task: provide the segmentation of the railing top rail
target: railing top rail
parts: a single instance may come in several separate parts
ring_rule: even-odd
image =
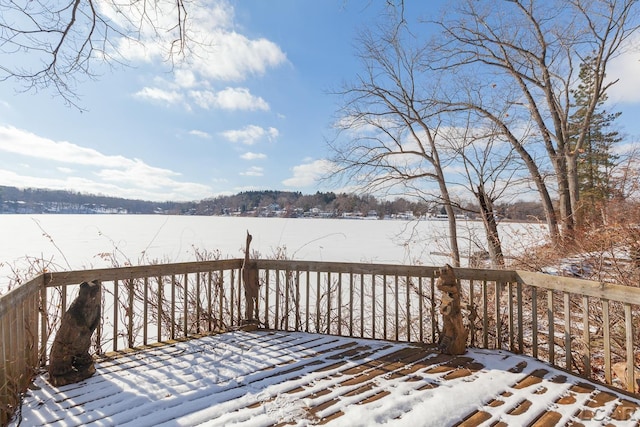
[[[365,263],[341,262],[321,261],[287,260],[260,259],[254,261],[259,269],[298,270],[304,270],[314,272],[327,272],[344,273],[367,274],[406,275],[415,276],[430,276],[440,267],[393,264]]]
[[[42,285],[49,287],[73,284],[78,284],[84,281],[96,280],[109,281],[192,273],[241,268],[243,259],[233,259],[147,265],[44,273],[0,297],[0,314],[5,312],[8,307],[12,306],[37,290]],[[640,288],[574,278],[564,277],[520,270],[500,270],[461,268],[455,268],[456,277],[465,280],[481,280],[501,282],[517,282],[531,286],[614,301],[626,302],[640,306]],[[258,268],[320,272],[432,277],[440,267],[409,265],[292,260],[277,260],[259,259],[253,261]]]
[[[517,276],[516,271],[512,270],[476,269],[478,268],[454,268],[455,275],[458,279],[467,280],[485,281],[506,282],[517,282]]]
[[[519,270],[514,273],[516,273],[518,282],[531,286],[586,296],[599,298],[603,300],[626,302],[631,304],[640,305],[640,288],[626,286],[603,282],[560,276],[554,276],[546,274]]]
[[[263,259],[255,261],[258,268],[288,270],[303,270],[317,272],[326,272],[387,275],[412,276],[421,276],[423,277],[432,276],[442,267],[432,266],[409,265],[399,264],[358,263],[346,262],[328,262],[293,260],[272,260]],[[465,280],[485,280],[502,282],[517,281],[516,272],[511,270],[498,270],[463,268],[455,268],[456,277]]]
[[[78,284],[84,281],[99,280],[104,281],[123,280],[165,275],[194,273],[239,268],[242,266],[242,259],[228,259],[224,260],[218,260],[148,265],[120,267],[112,268],[68,271],[45,273],[45,286],[50,287],[71,284]]]
[[[40,289],[43,283],[43,275],[38,275],[24,284],[20,285],[4,295],[0,296],[0,318],[2,318],[8,310],[20,305],[24,300]]]

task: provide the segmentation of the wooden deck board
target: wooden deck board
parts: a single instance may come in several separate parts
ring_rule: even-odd
[[[97,365],[97,375],[81,383],[57,388],[46,383],[46,374],[38,377],[24,401],[19,415],[22,426],[81,426],[234,425],[266,426],[307,425],[370,425],[372,420],[386,425],[433,426],[518,425],[543,426],[623,421],[636,426],[640,419],[640,400],[556,370],[536,360],[502,351],[470,350],[464,356],[439,355],[431,346],[348,338],[313,334],[260,331],[246,332],[238,331],[144,350],[101,361]]]

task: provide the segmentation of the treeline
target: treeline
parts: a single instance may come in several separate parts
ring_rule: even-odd
[[[286,191],[250,191],[191,202],[156,202],[87,194],[69,191],[38,189],[21,189],[14,187],[0,186],[0,213],[113,213],[136,214],[201,215],[278,216],[298,217],[307,216],[341,217],[345,214],[373,216],[380,218],[397,216],[408,217],[420,217],[426,215],[438,215],[444,212],[438,202],[420,202],[399,198],[392,200],[380,200],[373,196],[328,192],[318,192],[314,194]],[[540,204],[533,202],[516,202],[498,206],[499,218],[520,221],[536,220],[544,215]],[[473,218],[478,210],[474,205],[461,205],[455,210],[458,214]]]
[[[308,196],[299,192],[281,191],[248,191],[229,196],[222,196],[193,203],[182,207],[182,214],[215,215],[270,216],[280,212],[286,216],[316,216],[339,217],[349,214],[382,218],[395,216],[416,217],[444,214],[442,207],[438,202],[413,201],[400,197],[393,200],[380,200],[371,195],[362,195],[328,192],[317,192]],[[545,216],[540,203],[519,201],[514,203],[499,205],[497,211],[500,218],[518,221],[536,220]],[[480,209],[472,204],[462,204],[455,209],[457,214],[473,218]]]
[[[156,211],[170,211],[176,209],[176,203],[169,202],[161,203],[139,200],[87,194],[76,192],[60,190],[37,189],[31,188],[22,189],[7,186],[0,186],[0,213],[91,213],[112,212],[146,214],[154,213]]]
[[[281,191],[248,191],[229,196],[221,196],[196,203],[191,207],[195,214],[212,215],[241,215],[268,216],[276,212],[284,212],[283,215],[290,216],[302,216],[306,213],[312,213],[316,216],[341,216],[346,213],[365,215],[372,215],[375,211],[375,216],[381,217],[394,214],[410,212],[417,216],[425,214],[429,209],[428,204],[412,202],[400,198],[390,202],[381,201],[370,195],[363,196],[352,194],[325,192],[319,192],[309,195],[305,195],[299,192]]]

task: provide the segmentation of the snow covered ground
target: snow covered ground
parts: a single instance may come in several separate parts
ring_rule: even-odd
[[[195,251],[219,251],[221,258],[238,258],[242,256],[247,229],[254,236],[251,249],[264,258],[268,258],[285,248],[288,258],[320,261],[368,262],[377,263],[442,265],[450,260],[440,254],[448,252],[447,222],[434,220],[417,222],[396,220],[368,221],[341,219],[305,219],[192,216],[138,215],[0,215],[0,236],[3,242],[0,246],[0,294],[13,276],[27,274],[31,265],[37,262],[36,267],[57,270],[112,267],[114,260],[123,266],[127,261],[134,265],[148,264],[152,261],[169,262],[192,261],[196,259]],[[531,244],[540,243],[546,234],[543,225],[506,223],[500,227],[505,248],[512,254],[524,250]],[[459,221],[459,230],[462,255],[479,251],[476,242],[483,241],[482,223],[474,221]]]
[[[28,391],[19,415],[11,426],[230,426],[313,425],[321,423],[332,426],[411,426],[494,425],[499,421],[504,425],[564,425],[575,423],[586,426],[614,425],[637,426],[640,421],[640,399],[621,394],[552,368],[532,358],[499,351],[471,349],[464,356],[442,356],[426,346],[303,333],[238,331],[147,350],[100,362],[95,375],[82,383],[56,388],[45,382],[46,374],[38,377],[32,390]]]

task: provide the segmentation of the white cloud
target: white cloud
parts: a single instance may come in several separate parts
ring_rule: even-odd
[[[253,96],[247,88],[227,88],[218,92],[207,90],[201,91],[195,90],[189,91],[188,95],[196,104],[202,108],[207,109],[215,108],[233,111],[239,110],[248,111],[268,111],[270,108],[267,102],[260,97]]]
[[[0,171],[0,184],[27,187],[71,190],[95,194],[99,193],[122,197],[161,201],[172,200],[198,200],[211,195],[211,189],[207,186],[197,183],[177,181],[181,174],[168,169],[151,166],[138,159],[132,159],[119,155],[106,155],[96,150],[84,147],[65,141],[54,141],[14,127],[0,126],[0,151],[31,158],[44,160],[47,165],[51,165],[51,169],[31,168],[32,175],[23,175],[7,169]],[[51,176],[52,170],[58,171],[58,175]],[[74,169],[68,168],[68,164],[77,165]],[[33,176],[39,172],[45,176]]]
[[[619,79],[619,81],[610,88],[608,93],[610,102],[617,103],[635,103],[640,102],[640,79],[637,78],[640,74],[640,52],[638,48],[640,45],[640,36],[636,36],[628,41],[629,48],[621,55],[612,60],[609,65],[607,71],[607,80],[614,80]]]
[[[272,141],[276,139],[279,135],[279,130],[273,127],[269,127],[267,130],[267,133],[269,141]]]
[[[189,133],[190,135],[205,139],[211,139],[211,135],[208,133],[203,131],[197,130],[193,130],[189,131]]]
[[[239,173],[241,174],[239,175],[246,176],[251,176],[260,177],[264,175],[263,172],[263,168],[254,166],[250,167],[247,171]]]
[[[253,160],[264,159],[268,156],[264,155],[266,154],[260,153],[247,152],[240,156],[242,159],[247,160]]]
[[[275,67],[286,62],[286,56],[277,44],[263,38],[252,40],[236,32],[229,32],[222,30],[215,30],[208,33],[213,44],[209,47],[202,47],[196,50],[203,60],[194,61],[193,68],[205,78],[221,81],[242,81],[253,75],[260,75],[265,73],[267,68]]]
[[[244,129],[236,130],[230,130],[222,132],[222,136],[234,143],[239,142],[248,145],[253,145],[266,137],[270,142],[279,136],[279,132],[276,128],[270,127],[266,129],[255,125],[247,125]]]
[[[180,176],[182,174],[166,169],[149,166],[137,158],[118,168],[105,168],[95,172],[95,175],[107,182],[114,182],[128,185],[132,185],[148,189],[160,189],[165,186],[172,185],[174,177]]]
[[[303,187],[308,187],[314,185],[322,178],[331,172],[334,168],[334,164],[328,160],[322,159],[292,167],[293,176],[282,181],[283,184],[289,187],[294,187],[298,188]]]
[[[167,104],[175,104],[179,103],[183,101],[183,96],[181,93],[174,90],[165,90],[158,88],[145,87],[134,94],[135,97],[140,99],[166,103]]]
[[[192,71],[183,69],[177,69],[174,73],[174,80],[176,84],[180,87],[185,88],[190,88],[195,87],[197,83],[195,74]]]
[[[157,58],[165,59],[172,46],[172,42],[177,39],[181,30],[187,31],[187,40],[203,40],[203,47],[209,45],[211,41],[210,33],[216,30],[229,30],[233,23],[233,7],[225,0],[206,0],[197,4],[189,4],[189,27],[178,27],[179,17],[185,12],[177,8],[174,0],[159,0],[151,3],[147,2],[116,2],[101,1],[97,3],[102,14],[109,18],[110,23],[121,29],[123,33],[139,34],[139,42],[129,38],[122,37],[117,42],[117,52],[128,60],[149,61]],[[197,47],[194,42],[194,49]]]
[[[148,189],[137,187],[124,187],[116,184],[78,176],[70,176],[63,178],[40,177],[18,174],[12,171],[0,169],[0,181],[3,185],[14,186],[20,188],[44,188],[54,190],[74,191],[89,194],[109,195],[116,197],[154,201],[184,201],[199,200],[211,196],[212,192],[210,188],[196,183],[184,183],[174,182],[172,186],[163,188],[162,191],[152,191]]]
[[[25,156],[45,159],[58,162],[77,164],[82,164],[92,166],[115,167],[121,166],[131,161],[121,156],[108,156],[89,148],[82,147],[66,141],[60,141],[56,142],[46,138],[40,137],[32,133],[9,126],[0,127],[0,151],[8,152]]]
[[[286,55],[277,44],[264,38],[251,39],[234,29],[234,7],[227,0],[210,0],[199,3],[189,3],[188,9],[185,44],[182,52],[175,52],[175,42],[178,38],[178,10],[173,0],[161,0],[152,3],[152,10],[141,9],[148,3],[133,2],[117,5],[117,11],[110,2],[99,2],[104,14],[127,32],[140,35],[140,41],[122,38],[115,42],[118,54],[128,61],[160,64],[170,58],[174,74],[173,89],[191,89],[190,97],[203,108],[220,108],[232,110],[268,110],[268,104],[260,98],[252,97],[246,89],[226,89],[218,93],[210,92],[209,88],[220,82],[240,82],[266,73],[268,69],[277,67],[287,62]],[[168,102],[175,101],[178,95],[161,87],[156,89],[146,88],[135,94],[143,99]]]

